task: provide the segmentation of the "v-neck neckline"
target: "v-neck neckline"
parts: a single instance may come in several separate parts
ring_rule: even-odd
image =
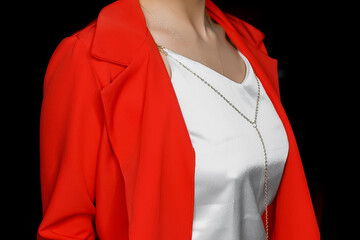
[[[237,87],[243,87],[249,77],[249,64],[246,63],[246,60],[244,55],[237,49],[238,54],[241,56],[245,63],[246,67],[246,71],[245,76],[242,82],[240,83],[236,82],[222,74],[218,72],[204,64],[200,62],[187,57],[180,54],[161,45],[160,45],[162,48],[171,53],[189,61],[200,66],[217,75],[225,79],[233,85]]]

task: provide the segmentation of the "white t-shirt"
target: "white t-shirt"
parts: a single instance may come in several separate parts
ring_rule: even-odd
[[[238,52],[246,63],[246,76],[242,83],[235,82],[205,65],[165,48],[170,56],[167,57],[172,73],[171,79],[195,152],[195,196],[192,240],[265,240],[265,231],[261,216],[264,211],[264,151],[259,137],[254,127],[208,86],[177,62],[172,57],[177,59],[211,84],[232,103],[246,116],[251,120],[254,120],[258,87],[252,67],[244,55],[238,49]],[[288,153],[289,145],[285,130],[279,117],[264,89],[261,84],[257,125],[265,143],[268,159],[268,205],[274,199],[280,183]]]

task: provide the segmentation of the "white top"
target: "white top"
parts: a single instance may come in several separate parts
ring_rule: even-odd
[[[164,49],[171,55],[167,57],[172,73],[171,80],[194,148],[196,161],[195,172],[195,196],[192,240],[265,240],[265,229],[261,217],[264,210],[264,153],[260,139],[254,127],[208,86],[179,64],[173,57],[177,59],[211,84],[251,120],[254,120],[258,87],[253,70],[249,62],[238,49],[238,52],[246,63],[246,75],[242,84],[235,82],[203,64],[178,54],[166,48]],[[275,196],[282,177],[284,166],[287,158],[289,145],[285,130],[279,117],[264,89],[261,84],[261,91],[257,124],[263,138],[268,156],[268,203],[270,204]]]

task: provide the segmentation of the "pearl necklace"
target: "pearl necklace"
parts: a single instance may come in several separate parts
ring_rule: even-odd
[[[167,56],[171,57],[176,61],[183,67],[194,75],[209,87],[224,100],[234,109],[248,122],[253,126],[257,133],[261,142],[264,154],[264,161],[265,165],[264,170],[264,190],[265,220],[266,240],[268,240],[269,236],[268,229],[268,174],[267,153],[264,141],[262,136],[258,128],[257,123],[258,109],[259,105],[260,93],[260,83],[258,78],[256,74],[254,73],[258,88],[254,120],[251,120],[239,110],[223,95],[215,88],[208,82],[190,69],[180,61],[172,56],[168,54],[169,53],[165,50],[166,48],[161,45],[157,44],[159,51],[163,53]]]

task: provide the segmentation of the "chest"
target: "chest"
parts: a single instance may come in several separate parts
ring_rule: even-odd
[[[254,199],[262,199],[261,188],[263,180],[264,162],[264,151],[258,133],[253,126],[245,117],[252,121],[257,117],[257,125],[264,141],[272,176],[273,196],[274,196],[282,174],[288,151],[288,143],[285,130],[280,119],[275,110],[260,81],[257,81],[250,64],[247,60],[245,80],[240,84],[235,82],[200,63],[187,58],[169,50],[169,61],[173,74],[171,79],[197,158],[196,163],[198,176],[198,182],[202,182],[202,189],[209,187],[209,193],[216,192],[213,186],[219,186],[219,192],[228,184],[235,186],[232,198],[241,195],[237,192],[242,182],[249,182],[255,193]],[[223,184],[213,184],[213,179],[218,179],[217,183],[222,182]],[[192,71],[187,70],[185,66]],[[231,105],[235,106],[236,110]]]
[[[251,123],[244,118],[244,116],[252,121],[257,117],[257,124],[265,145],[267,158],[269,191],[268,198],[270,202],[274,199],[281,179],[288,152],[288,143],[284,127],[262,85],[256,78],[248,61],[247,61],[244,81],[240,84],[233,81],[202,64],[170,51],[169,63],[173,74],[171,79],[191,141],[195,151],[195,193],[193,233],[193,240],[212,239],[212,236],[219,236],[223,239],[263,239],[263,227],[261,216],[264,210],[264,149],[258,133]],[[237,112],[229,103],[236,107]],[[227,226],[239,226],[232,228]],[[193,72],[187,70],[185,66]]]

